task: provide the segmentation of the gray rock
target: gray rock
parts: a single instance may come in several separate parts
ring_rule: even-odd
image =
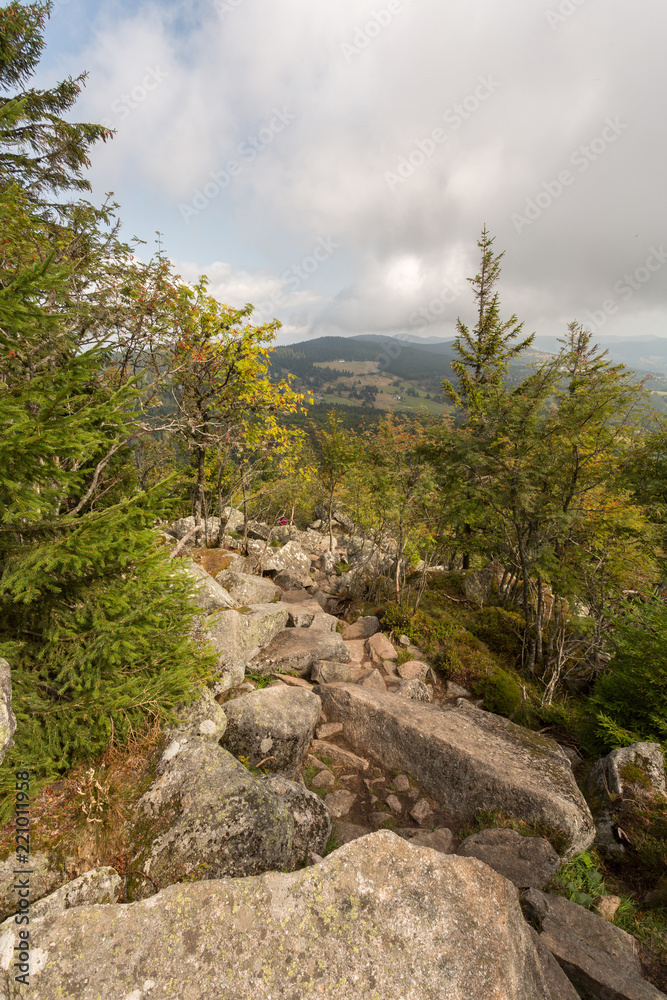
[[[175,710],[179,720],[177,729],[170,730],[169,735],[170,739],[175,739],[180,737],[197,736],[209,738],[217,741],[223,736],[227,724],[227,720],[225,712],[215,699],[209,688],[202,688],[199,699],[189,706],[181,705]]]
[[[423,847],[427,847],[445,854],[454,854],[454,836],[451,830],[447,828],[440,828],[431,832],[419,831],[413,836],[409,837],[409,843],[415,846]]]
[[[270,579],[226,569],[216,575],[215,580],[226,589],[236,607],[242,607],[254,604],[266,604],[272,602],[283,593]]]
[[[142,870],[164,887],[189,876],[196,879],[216,879],[226,875],[240,877],[283,868],[293,852],[294,821],[285,803],[229,753],[209,740],[196,737],[172,742],[163,753],[157,767],[153,784],[137,803],[135,823],[129,840],[136,852],[128,868]],[[138,875],[130,875],[127,896],[132,901],[154,893],[152,882]]]
[[[449,698],[468,698],[472,697],[470,691],[464,687],[452,681],[446,681],[446,693]]]
[[[397,660],[398,654],[388,637],[381,633],[375,633],[366,641],[366,648],[369,653],[376,661],[389,660]]]
[[[315,776],[314,776],[311,782],[312,787],[318,789],[332,789],[335,784],[335,778],[332,772],[324,768]]]
[[[356,526],[353,520],[343,511],[341,507],[337,506],[333,509],[331,516],[332,521],[339,525],[348,531],[354,531]],[[329,518],[329,513],[328,504],[321,503],[316,506],[315,511],[317,517],[328,526]]]
[[[410,811],[411,818],[420,825],[426,825],[429,821],[433,814],[431,807],[426,799],[419,799]]]
[[[264,647],[251,663],[253,673],[266,674],[276,671],[283,672],[292,672],[304,677],[308,676],[314,664],[321,660],[348,662],[350,658],[349,651],[338,633],[312,628],[305,629],[299,628],[285,628],[276,634],[268,645]]]
[[[0,658],[0,764],[4,758],[6,750],[14,745],[13,738],[16,728],[16,720],[12,710],[11,668],[7,660]]]
[[[351,823],[341,820],[335,820],[333,824],[333,829],[340,846],[351,842],[372,832],[371,828],[356,824]]]
[[[386,805],[390,808],[393,813],[400,814],[403,810],[403,804],[397,796],[393,794],[391,794],[386,797],[385,801]]]
[[[501,810],[518,819],[550,825],[561,833],[566,844],[564,856],[569,857],[589,847],[594,837],[594,825],[587,805],[574,779],[568,760],[554,741],[493,714],[472,709],[443,709],[347,684],[322,686],[323,710],[329,720],[342,722],[347,743],[362,752],[380,754],[385,766],[405,771],[418,781],[435,800],[445,804],[452,818],[462,822],[470,821],[479,810]]]
[[[274,635],[284,627],[288,619],[288,607],[280,602],[266,605],[252,605],[241,613],[236,610],[223,611],[210,616],[206,623],[204,639],[212,645],[217,655],[217,670],[220,676],[219,690],[223,690],[242,683],[246,666],[263,645],[270,642]]]
[[[87,1000],[176,996],[196,1000],[266,995],[274,1000],[289,1000],[311,994],[316,981],[331,1000],[423,1000],[427,997],[449,997],[459,1000],[552,1000],[513,886],[477,862],[413,847],[386,830],[344,845],[315,867],[284,874],[273,872],[240,881],[231,878],[169,887],[153,898],[128,906],[79,907],[41,920],[38,931],[39,959],[33,963],[27,1000],[49,1000],[58,996]],[[17,928],[11,928],[0,939],[0,969],[9,981]]]
[[[379,670],[375,669],[374,670],[361,679],[359,682],[362,687],[373,690],[385,692],[386,690],[386,684]]]
[[[538,837],[526,837],[510,829],[495,828],[481,831],[466,838],[455,853],[463,856],[477,858],[511,881],[519,888],[537,887],[544,888],[560,866],[560,858],[548,841]]]
[[[343,729],[342,723],[325,723],[317,727],[316,734],[319,739],[325,740],[335,735],[342,733]]]
[[[295,578],[306,583],[310,583],[310,556],[294,541],[290,541],[280,548],[275,548],[268,546],[263,542],[252,542],[248,542],[248,552],[252,566],[259,571],[265,573],[270,572],[281,573],[288,572]]]
[[[333,818],[340,818],[348,814],[357,797],[356,795],[343,789],[327,793],[324,802],[330,814]]]
[[[432,692],[430,687],[421,680],[417,679],[413,679],[402,682],[395,693],[400,696],[415,701],[428,703],[432,701]]]
[[[541,929],[541,943],[549,949],[574,985],[603,1000],[664,1000],[664,995],[642,977],[637,942],[631,935],[581,906],[556,895],[546,894],[533,887],[524,894],[524,902]]]
[[[339,620],[335,616],[322,611],[321,613],[317,615],[309,627],[310,628],[332,632],[336,632]]]
[[[195,603],[204,611],[211,612],[220,609],[228,609],[234,607],[234,602],[227,591],[199,565],[188,559],[181,559],[176,561],[176,566],[196,582],[196,594]]]
[[[580,996],[550,951],[542,941],[540,935],[530,926],[531,937],[542,966],[542,970],[549,989],[550,1000],[580,1000]]]
[[[289,626],[300,628],[307,628],[314,624],[324,613],[320,604],[306,592],[307,599],[297,602],[289,603],[288,608],[289,617],[288,622]],[[284,599],[284,593],[281,602],[282,603]]]
[[[415,679],[423,681],[426,677],[429,669],[429,665],[419,660],[409,660],[397,667],[398,675],[405,680],[413,680]]]
[[[227,726],[222,742],[223,746],[236,757],[244,756],[254,767],[265,759],[264,769],[291,777],[296,775],[302,764],[309,749],[321,709],[320,699],[310,691],[281,684],[249,693],[226,704]]]
[[[378,618],[374,616],[359,617],[353,624],[346,625],[342,634],[345,640],[352,640],[367,639],[379,632],[380,628],[380,622]]]
[[[321,569],[324,573],[331,574],[335,572],[337,562],[338,558],[334,551],[324,551],[318,558],[317,564],[319,569]]]
[[[62,858],[59,851],[48,852],[44,850],[36,850],[30,853],[30,875],[31,907],[39,900],[72,880],[71,867],[76,859],[70,858]],[[16,855],[13,850],[7,857],[0,861],[0,921],[18,912],[18,896],[15,888],[16,876],[13,870],[17,869]]]
[[[635,770],[641,772],[640,783],[646,783],[656,792],[664,795],[666,791],[665,766],[664,758],[660,745],[656,743],[640,742],[627,747],[614,750],[596,763],[589,778],[589,786],[593,787],[598,794],[608,800],[610,796],[615,797],[623,794],[624,785],[632,785],[637,779],[633,777]]]
[[[285,628],[289,617],[289,609],[282,604],[278,603],[253,604],[242,610],[244,643],[246,660],[247,664],[278,634]]]
[[[124,881],[113,867],[103,867],[87,872],[31,905],[30,912],[31,921],[36,918],[48,916],[75,907],[87,905],[116,904],[121,896]]]
[[[399,774],[393,778],[393,785],[396,790],[400,792],[404,793],[409,791],[411,786],[409,778],[404,774]]]
[[[331,818],[328,810],[319,796],[306,788],[303,784],[288,780],[280,775],[273,775],[260,779],[278,798],[282,798],[294,820],[294,834],[291,854],[286,863],[287,868],[294,869],[306,862],[311,854],[323,855],[331,832]]]

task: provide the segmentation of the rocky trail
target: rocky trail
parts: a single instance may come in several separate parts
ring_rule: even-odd
[[[128,848],[121,872],[107,865],[71,878],[72,866],[57,845],[42,845],[32,858],[42,895],[32,901],[33,950],[30,990],[20,992],[10,973],[17,935],[11,854],[0,862],[0,964],[5,978],[0,999],[125,1000],[307,997],[490,1000],[574,1000],[578,996],[616,1000],[657,1000],[665,995],[644,978],[637,942],[603,916],[547,891],[558,866],[609,833],[608,795],[626,755],[658,794],[665,792],[664,762],[657,744],[639,744],[600,762],[595,817],[574,776],[570,749],[486,710],[466,689],[441,677],[407,636],[387,636],[373,615],[346,621],[349,591],[392,563],[392,541],[369,542],[342,515],[335,525],[335,551],[329,551],[329,525],[322,518],[304,531],[251,522],[242,553],[242,514],[229,510],[222,547],[209,548],[219,529],[214,520],[198,531],[190,518],[166,527],[163,537],[198,584],[198,636],[216,649],[216,680],[161,738],[137,785],[124,835]]]

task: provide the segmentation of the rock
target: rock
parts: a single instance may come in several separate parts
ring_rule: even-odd
[[[468,698],[472,697],[471,693],[464,687],[452,681],[446,681],[446,691],[447,697],[454,698]]]
[[[398,774],[393,780],[393,785],[396,790],[400,792],[404,793],[409,791],[411,786],[409,779],[406,775],[402,774]]]
[[[275,537],[275,529],[265,523],[256,521],[248,521],[247,528],[247,538],[265,541],[272,537]]]
[[[317,728],[316,733],[318,739],[326,740],[332,736],[342,732],[343,728],[342,723],[325,723]]]
[[[294,541],[290,541],[280,548],[274,548],[262,542],[249,542],[248,551],[252,566],[262,573],[273,572],[277,574],[289,573],[291,577],[302,584],[309,583],[310,563],[310,556]]]
[[[359,838],[367,835],[372,832],[370,828],[360,825],[351,823],[341,820],[335,820],[333,824],[334,833],[341,846]]]
[[[247,664],[286,627],[289,616],[289,611],[283,604],[274,602],[266,604],[254,604],[249,606],[242,611],[244,638],[244,648]]]
[[[198,530],[196,534],[191,535],[189,541],[191,545],[210,543],[214,543],[218,537],[220,523],[219,518],[214,517],[206,519],[202,519]],[[195,516],[189,516],[180,519],[170,524],[163,526],[165,531],[180,541],[195,527]],[[228,526],[228,530],[235,530],[233,529]]]
[[[31,904],[30,911],[30,919],[49,916],[71,908],[87,905],[116,904],[120,898],[123,886],[123,879],[113,867],[103,867],[88,872],[67,883],[49,895]]]
[[[397,668],[395,662],[385,660],[382,665],[387,675],[394,679],[398,682],[397,672]]]
[[[322,609],[318,602],[308,596],[308,600],[304,600],[297,603],[293,603],[289,604],[288,612],[289,614],[288,623],[290,627],[305,628],[309,627],[314,624],[316,620],[324,616]]]
[[[252,671],[263,675],[274,671],[293,672],[304,677],[308,676],[314,664],[321,660],[349,662],[349,652],[339,634],[313,628],[304,629],[294,628],[284,628],[274,636],[270,643],[261,650],[251,663]]]
[[[318,556],[329,553],[329,545],[330,541],[328,535],[323,535],[315,530],[307,530],[306,531],[298,532],[295,539],[303,550],[311,556]],[[335,552],[337,545],[337,540],[334,535],[333,543]]]
[[[386,684],[379,670],[375,669],[362,679],[359,682],[362,687],[373,690],[385,692],[386,690]]]
[[[188,559],[179,559],[176,564],[180,570],[184,571],[192,579],[196,582],[196,593],[195,602],[202,610],[210,612],[225,608],[230,608],[234,607],[234,602],[228,592],[200,566]]]
[[[392,812],[398,814],[403,811],[403,805],[396,795],[391,794],[386,797],[385,801],[386,805],[390,808]]]
[[[513,886],[477,862],[413,847],[387,830],[345,844],[315,867],[284,874],[273,872],[240,881],[231,878],[168,887],[156,896],[131,906],[80,907],[44,919],[39,926],[39,961],[33,961],[28,1000],[75,997],[79,1000],[132,1000],[169,995],[198,1000],[263,996],[281,1000],[309,996],[315,981],[331,1000],[422,1000],[428,996],[466,1000],[551,1000],[543,972]],[[0,967],[9,980],[17,927],[2,935]]]
[[[35,906],[36,902],[72,880],[70,865],[74,859],[62,859],[58,851],[47,853],[46,851],[33,849],[30,854],[30,864],[31,876],[30,893],[31,909]],[[0,863],[0,921],[18,912],[17,892],[14,886],[17,878],[14,872],[17,867],[15,851],[11,851]]]
[[[353,536],[347,539],[347,561],[354,573],[358,575],[378,575],[392,568],[393,559],[383,552],[376,543],[368,539],[364,539],[359,536]]]
[[[391,812],[383,811],[375,812],[370,815],[369,820],[373,827],[376,830],[383,826],[388,820],[393,820],[394,818]]]
[[[283,592],[280,600],[282,603],[293,604],[299,604],[305,602],[309,602],[314,599],[311,594],[304,588],[300,587],[293,590]]]
[[[342,681],[355,683],[364,672],[360,665],[353,662],[342,663],[335,661],[330,661],[324,660],[316,662],[311,671],[311,680],[317,684],[328,684]]]
[[[516,725],[503,717],[473,709],[439,708],[348,684],[324,685],[321,690],[324,711],[329,720],[343,722],[346,743],[363,752],[380,754],[385,766],[405,771],[418,781],[435,800],[446,805],[449,814],[459,822],[471,821],[479,810],[499,810],[525,822],[547,824],[560,832],[563,838],[563,855],[568,858],[590,846],[594,837],[594,825],[587,805],[575,781],[568,761],[554,740]]]
[[[274,581],[281,589],[289,591],[309,582],[310,578],[305,576],[303,573],[288,569],[282,571],[274,576]]]
[[[608,800],[610,795],[615,797],[623,794],[624,786],[636,783],[651,788],[662,795],[666,794],[665,763],[660,745],[656,743],[640,742],[627,747],[614,750],[595,764],[589,778],[589,785],[602,797]]]
[[[202,688],[199,699],[189,706],[183,705],[177,707],[176,714],[180,720],[177,728],[169,731],[169,739],[191,736],[199,736],[208,738],[218,741],[224,734],[227,723],[227,718],[225,712],[216,700],[209,688]]]
[[[598,898],[595,903],[595,912],[604,919],[609,921],[613,921],[614,917],[620,906],[622,901],[619,896],[609,895]]]
[[[419,799],[410,811],[411,818],[420,825],[426,825],[432,816],[432,810],[426,799]]]
[[[399,637],[399,641],[400,645],[407,647],[411,645],[411,641],[410,637],[402,633]]]
[[[347,530],[352,532],[355,528],[355,522],[339,507],[335,507],[331,514],[331,520],[335,522]],[[320,502],[315,509],[316,516],[325,524],[328,526],[329,520],[329,512],[328,505]]]
[[[280,775],[271,775],[259,780],[277,797],[282,798],[294,820],[294,833],[291,854],[286,863],[287,868],[294,869],[308,860],[310,854],[323,855],[331,832],[331,818],[328,810],[318,795],[308,790],[303,784],[288,780]]]
[[[325,551],[319,557],[317,563],[319,569],[321,569],[324,573],[331,574],[335,572],[338,559],[336,555],[333,551]]]
[[[316,616],[309,628],[333,632],[337,632],[338,618],[328,613],[322,612]]]
[[[276,673],[271,675],[276,679],[289,686],[300,687],[309,690],[313,689],[314,685],[302,678]]]
[[[335,778],[332,772],[325,768],[323,768],[318,774],[313,777],[311,784],[313,788],[322,789],[330,789],[334,787],[335,783]]]
[[[409,843],[415,846],[423,847],[427,847],[445,854],[454,854],[454,836],[451,830],[447,828],[440,828],[431,832],[419,831],[413,836],[409,838]]]
[[[581,906],[556,895],[544,893],[534,887],[524,894],[524,902],[532,915],[541,926],[540,942],[549,949],[574,985],[602,1000],[664,1000],[664,995],[642,978],[637,941],[629,934]]]
[[[533,928],[529,927],[531,938],[535,946],[536,950],[548,988],[550,1000],[580,1000],[580,996],[546,945],[542,943],[540,935]]]
[[[254,604],[267,604],[272,602],[283,593],[278,586],[269,579],[244,573],[236,572],[226,569],[217,574],[215,580],[226,589],[236,607],[242,607]]]
[[[228,752],[210,741],[199,737],[172,742],[163,753],[156,770],[154,782],[135,807],[136,819],[129,840],[136,852],[128,867],[146,872],[162,886],[170,885],[188,876],[198,879],[216,879],[226,875],[240,877],[283,868],[293,852],[294,821],[284,802]],[[130,875],[127,896],[131,902],[155,891],[151,882],[138,875]]]
[[[432,701],[432,691],[423,681],[416,679],[408,680],[399,685],[395,693],[400,696],[415,701],[428,703]]]
[[[463,574],[463,589],[467,598],[481,606],[491,597],[494,577],[493,566],[491,565],[479,570],[474,570],[468,571]]]
[[[410,660],[397,667],[398,675],[405,680],[411,680],[415,679],[423,681],[426,678],[429,668],[428,664],[418,660]]]
[[[220,690],[237,685],[243,681],[246,666],[264,644],[268,644],[277,632],[284,628],[288,619],[288,611],[286,606],[280,603],[253,605],[242,613],[235,610],[226,611],[210,616],[206,623],[205,640],[211,643],[218,657],[217,669],[221,679],[219,683]]]
[[[11,666],[6,659],[0,657],[0,763],[4,758],[5,752],[14,745],[13,738],[16,728],[16,720],[12,710]]]
[[[236,757],[246,757],[252,765],[257,766],[262,761],[267,760],[262,766],[273,772],[291,777],[295,775],[301,767],[309,748],[320,715],[321,703],[319,697],[309,691],[280,684],[275,687],[269,687],[255,691],[226,704],[227,727],[221,744]]]
[[[560,866],[560,858],[548,841],[539,837],[525,837],[511,829],[494,828],[483,830],[466,838],[456,852],[461,856],[477,858],[511,881],[519,888],[537,887],[544,888]]]
[[[386,660],[397,660],[398,654],[389,639],[383,633],[376,633],[369,638],[366,642],[366,648],[370,655],[379,661]]]
[[[353,624],[345,626],[342,634],[344,640],[356,640],[367,639],[379,632],[380,628],[380,622],[378,618],[374,616],[366,616],[358,618]]]
[[[315,739],[312,744],[312,749],[317,753],[340,761],[348,766],[359,770],[366,771],[369,766],[369,762],[363,758],[361,758],[347,750],[341,748],[334,744],[329,743],[323,740]]]
[[[332,817],[336,818],[340,818],[348,814],[357,797],[356,795],[343,789],[328,793],[325,797],[324,802]]]
[[[360,664],[364,662],[369,662],[369,657],[365,647],[365,640],[344,640],[347,648],[349,652],[350,658],[353,662]]]

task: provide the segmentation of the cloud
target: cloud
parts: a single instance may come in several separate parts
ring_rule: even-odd
[[[169,221],[170,253],[206,271],[206,262],[222,258],[213,281],[220,294],[267,298],[289,285],[281,276],[312,251],[317,240],[330,235],[340,246],[335,256],[279,306],[287,325],[299,332],[399,332],[410,327],[412,313],[443,296],[444,284],[453,273],[459,281],[476,270],[476,239],[484,222],[497,237],[496,248],[506,250],[501,291],[503,305],[546,333],[604,300],[624,273],[637,267],[665,233],[663,171],[667,140],[662,124],[662,48],[667,11],[657,0],[630,9],[622,0],[588,0],[554,24],[559,3],[415,0],[338,0],[334,5],[292,0],[270,5],[257,0],[111,3],[99,13],[90,0],[91,30],[80,55],[92,74],[81,105],[92,119],[116,116],[117,138],[94,155],[95,187],[156,202]],[[654,275],[608,322],[616,331],[632,333],[635,318],[664,329],[667,268]],[[178,210],[232,161],[240,168],[198,214],[190,228]],[[452,331],[457,310],[470,312],[472,301],[467,290],[433,319],[434,330]],[[157,66],[161,81],[130,109],[126,99]],[[616,138],[591,158],[609,119],[623,124]],[[518,232],[513,217],[525,215],[530,201],[544,208]],[[574,179],[546,204],[564,170]],[[289,118],[282,129],[271,129],[277,113]]]

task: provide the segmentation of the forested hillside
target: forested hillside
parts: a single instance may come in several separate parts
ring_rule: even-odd
[[[161,884],[154,870],[133,865],[119,832],[128,787],[146,789],[156,771],[140,771],[183,709],[207,684],[217,697],[248,680],[260,690],[273,669],[256,660],[271,638],[257,632],[234,684],[219,683],[221,649],[233,648],[238,638],[202,639],[203,610],[274,615],[284,593],[301,592],[311,618],[325,609],[333,652],[318,659],[336,665],[338,632],[372,616],[385,636],[389,655],[363,651],[370,668],[429,660],[417,679],[441,693],[458,684],[503,726],[510,720],[530,738],[547,735],[570,750],[584,778],[601,755],[640,743],[667,749],[667,426],[641,377],[610,356],[575,318],[548,351],[500,301],[502,254],[485,226],[477,242],[477,268],[452,344],[418,346],[386,337],[325,338],[275,349],[279,320],[256,325],[252,305],[218,302],[204,276],[188,284],[175,271],[166,251],[153,254],[121,241],[116,204],[89,204],[85,171],[94,145],[112,138],[105,126],[72,122],[82,77],[46,90],[33,89],[48,4],[0,9],[0,224],[0,656],[9,664],[16,732],[0,769],[4,823],[13,815],[16,772],[28,772],[51,836],[64,835],[50,801],[75,786],[63,813],[94,861]],[[587,907],[612,890],[623,900],[617,923],[644,941],[654,982],[665,983],[667,800],[646,793],[615,800],[617,855],[602,843],[566,858],[555,892]],[[260,595],[212,605],[201,604],[201,579],[214,590],[225,572],[225,589],[254,574]],[[548,823],[514,827],[559,841]],[[512,826],[502,808],[481,826]],[[281,855],[241,875],[286,866]],[[264,762],[235,754],[256,778]],[[288,627],[305,625],[292,609]]]

